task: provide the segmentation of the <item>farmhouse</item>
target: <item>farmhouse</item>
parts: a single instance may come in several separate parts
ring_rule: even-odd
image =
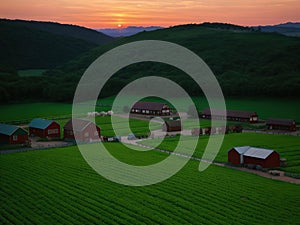
[[[64,139],[69,140],[75,140],[75,136],[77,141],[82,142],[87,142],[98,141],[100,138],[100,128],[94,123],[88,120],[87,120],[75,118],[69,120],[64,127]]]
[[[181,123],[181,121],[179,120],[167,120],[169,121],[165,121],[165,124],[164,122],[162,130],[166,132],[170,132],[181,131],[182,130]]]
[[[295,120],[289,119],[284,119],[272,118],[268,118],[266,122],[267,128],[271,130],[273,129],[278,130],[285,130],[296,131],[296,125]]]
[[[24,129],[14,125],[0,124],[0,143],[5,144],[23,144],[27,142],[28,142],[28,132]]]
[[[135,103],[131,109],[131,113],[139,114],[152,115],[166,116],[170,115],[170,109],[168,105],[164,103],[156,102],[147,102],[139,101]]]
[[[221,120],[225,119],[225,113],[226,115],[226,119],[229,120],[234,121],[249,122],[253,123],[258,122],[258,116],[256,112],[247,111],[235,110],[228,110],[224,111],[224,110],[211,109],[207,108],[202,111],[201,117],[204,119],[211,119],[213,115],[214,120],[215,119]]]
[[[38,137],[54,139],[56,138],[60,138],[60,125],[56,122],[52,120],[48,120],[36,118],[32,120],[29,125],[29,131],[30,135],[38,136]]]
[[[247,146],[243,146],[241,147],[235,147],[229,150],[228,153],[228,162],[238,165],[248,165],[250,164],[255,165],[259,165],[265,168],[279,167],[280,165],[280,157],[278,153],[276,151],[268,149],[258,148]]]

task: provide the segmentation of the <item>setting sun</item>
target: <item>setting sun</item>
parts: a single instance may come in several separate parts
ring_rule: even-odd
[[[129,0],[124,2],[120,0],[111,1],[107,0],[95,1],[88,1],[78,0],[74,1],[68,0],[64,0],[63,8],[60,0],[47,1],[27,0],[29,1],[12,0],[2,2],[0,6],[0,13],[2,18],[19,18],[31,20],[50,21],[80,25],[92,28],[124,27],[124,21],[127,25],[134,26],[150,26],[154,25],[163,26],[170,26],[179,24],[194,23],[199,23],[207,21],[211,22],[218,21],[243,25],[258,25],[282,23],[288,21],[298,21],[300,18],[299,13],[300,7],[299,0],[273,0],[251,1],[250,0],[238,1],[229,0],[227,1],[216,0],[206,1],[198,1],[194,0],[182,1],[168,0],[163,2],[155,1],[147,1],[143,0],[139,1]]]

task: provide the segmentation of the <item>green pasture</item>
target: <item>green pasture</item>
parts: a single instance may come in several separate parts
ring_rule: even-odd
[[[296,173],[300,174],[300,138],[296,136],[280,135],[261,134],[255,133],[239,133],[237,134],[229,134],[225,135],[224,141],[218,154],[215,159],[215,161],[220,162],[227,162],[227,153],[232,147],[241,146],[250,146],[271,149],[275,150],[279,153],[281,158],[287,158],[287,167],[282,167],[279,169],[289,172]],[[195,157],[201,158],[208,142],[209,136],[200,136],[198,144],[194,154]],[[173,151],[177,145],[179,137],[164,139],[162,143],[156,147],[163,149]],[[195,137],[183,137],[181,141],[184,141],[185,146],[190,146],[189,141],[191,144]],[[143,144],[151,146],[156,146],[157,139],[142,141]],[[214,139],[218,138],[218,135],[212,136],[213,140]]]
[[[154,185],[139,187],[124,186],[105,179],[88,166],[76,147],[69,147],[55,149],[0,155],[0,171],[1,175],[0,196],[1,205],[0,224],[141,224],[274,224],[297,224],[300,220],[300,198],[298,185],[283,182],[265,178],[256,175],[217,166],[210,166],[205,172],[198,172],[198,166],[199,162],[191,161],[179,172],[167,180]],[[109,143],[105,145],[113,155],[125,162],[138,166],[147,165],[165,159],[167,155],[154,151],[142,152],[130,150],[118,143]]]
[[[300,108],[299,99],[262,99],[264,98],[240,99],[229,98],[225,100],[228,109],[256,111],[261,119],[266,119],[270,117],[287,118],[295,119],[299,124],[300,120]],[[36,117],[46,118],[51,117],[58,117],[72,114],[72,103],[62,103],[40,102],[36,103],[24,103],[4,105],[0,105],[0,122],[26,121]],[[110,98],[101,99],[97,101],[96,111],[108,111],[113,103],[115,97],[108,97]],[[199,112],[208,107],[207,100],[203,97],[192,97]],[[187,111],[188,106],[185,99],[176,99],[180,107],[178,110],[182,110]],[[125,102],[124,104],[129,101],[129,96],[124,96],[120,99]],[[89,103],[85,104],[82,104],[82,111],[87,114],[85,108]],[[122,112],[123,108],[117,106],[117,111]],[[149,98],[150,101],[160,101],[155,98]]]

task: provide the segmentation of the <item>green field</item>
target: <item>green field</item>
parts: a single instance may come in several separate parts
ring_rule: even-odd
[[[252,133],[240,133],[238,134],[231,134],[225,135],[224,141],[220,150],[220,151],[214,161],[221,162],[227,162],[227,153],[232,147],[241,146],[251,146],[272,149],[280,153],[280,157],[287,159],[287,167],[282,167],[279,169],[289,172],[300,174],[300,138],[296,136],[279,135],[275,135]],[[209,137],[207,136],[201,136],[194,154],[194,156],[201,158],[207,144]],[[177,144],[178,139],[178,138],[165,139],[158,147],[163,149],[170,150],[174,150]],[[142,141],[143,144],[151,146],[155,146],[156,140],[155,139],[151,140]],[[194,137],[184,137],[183,140],[188,147],[190,142],[195,139]],[[217,138],[217,136],[212,136],[212,138]]]
[[[16,104],[4,105],[0,105],[0,122],[16,122],[29,121],[34,118],[38,117],[39,118],[57,117],[66,115],[70,115],[71,118],[71,115],[72,105],[67,103],[43,103],[39,102],[41,103],[32,103]]]
[[[256,111],[261,119],[266,119],[270,117],[287,118],[295,119],[299,124],[300,120],[300,104],[296,103],[300,101],[296,99],[250,99],[248,98],[242,99],[226,98],[226,104],[228,109]],[[38,103],[25,103],[4,105],[0,105],[0,122],[9,122],[27,120],[31,120],[32,118],[39,117],[43,118],[64,116],[67,115],[71,115],[72,111],[72,103],[60,103],[40,102]],[[114,97],[109,97],[109,98],[98,100],[97,104],[100,104],[96,108],[97,111],[106,111],[110,109],[108,106],[113,104]],[[203,97],[194,97],[193,99],[199,111],[201,111],[208,106],[206,99]],[[186,105],[186,99],[178,99],[180,107],[178,110],[187,110],[190,105]],[[128,101],[128,97],[123,97],[124,101]],[[123,109],[119,109],[121,113]],[[151,97],[150,100],[154,100]]]
[[[300,198],[298,185],[281,182],[226,168],[211,166],[204,172],[198,172],[198,162],[192,160],[178,173],[169,179],[161,183],[144,187],[133,187],[120,185],[107,180],[95,173],[84,161],[76,147],[64,148],[4,155],[0,155],[1,182],[0,191],[1,210],[0,223],[5,224],[141,224],[278,224],[298,224],[300,220]],[[121,145],[122,144],[106,144],[115,156],[129,163],[139,165],[145,165],[165,158],[165,154],[151,151],[134,153]]]

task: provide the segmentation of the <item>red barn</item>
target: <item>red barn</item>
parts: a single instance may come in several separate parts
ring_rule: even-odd
[[[255,165],[259,165],[265,168],[279,167],[280,165],[280,156],[276,151],[268,149],[257,148],[248,146],[244,146],[242,147],[235,147],[228,151],[228,162],[239,165],[246,165],[250,164]]]
[[[273,130],[271,129],[284,130],[296,131],[296,124],[295,120],[289,119],[284,119],[270,118],[272,119],[267,119],[266,124],[268,128],[268,129]]]
[[[32,120],[29,125],[29,131],[30,135],[39,136],[37,137],[53,139],[60,138],[60,125],[56,122],[52,120],[48,120],[36,118]]]
[[[165,123],[163,125],[163,131],[170,132],[181,131],[182,129],[181,125],[181,121],[179,120],[167,120],[169,121],[165,121]]]
[[[75,140],[75,136],[76,137],[76,141],[83,142],[87,142],[98,141],[101,137],[100,128],[94,123],[88,120],[87,120],[75,118],[70,120],[69,120],[64,127],[64,139],[69,140]]]
[[[226,115],[226,119],[232,121],[249,122],[253,123],[258,122],[258,116],[256,112],[249,111],[233,110],[229,110],[223,111],[225,110],[210,109],[208,108],[203,110],[201,115],[203,119],[210,119],[213,117],[214,119],[223,120],[225,119],[225,113]]]
[[[23,144],[27,142],[28,142],[28,132],[24,129],[14,125],[0,124],[0,142],[3,144]]]
[[[138,101],[133,105],[131,109],[131,113],[140,114],[151,115],[155,115],[166,116],[170,115],[170,108],[167,104],[158,102],[148,102]]]
[[[244,146],[240,147],[235,147],[229,150],[228,153],[228,162],[233,163],[231,164],[242,165],[243,163],[243,154],[251,147],[249,146]]]

